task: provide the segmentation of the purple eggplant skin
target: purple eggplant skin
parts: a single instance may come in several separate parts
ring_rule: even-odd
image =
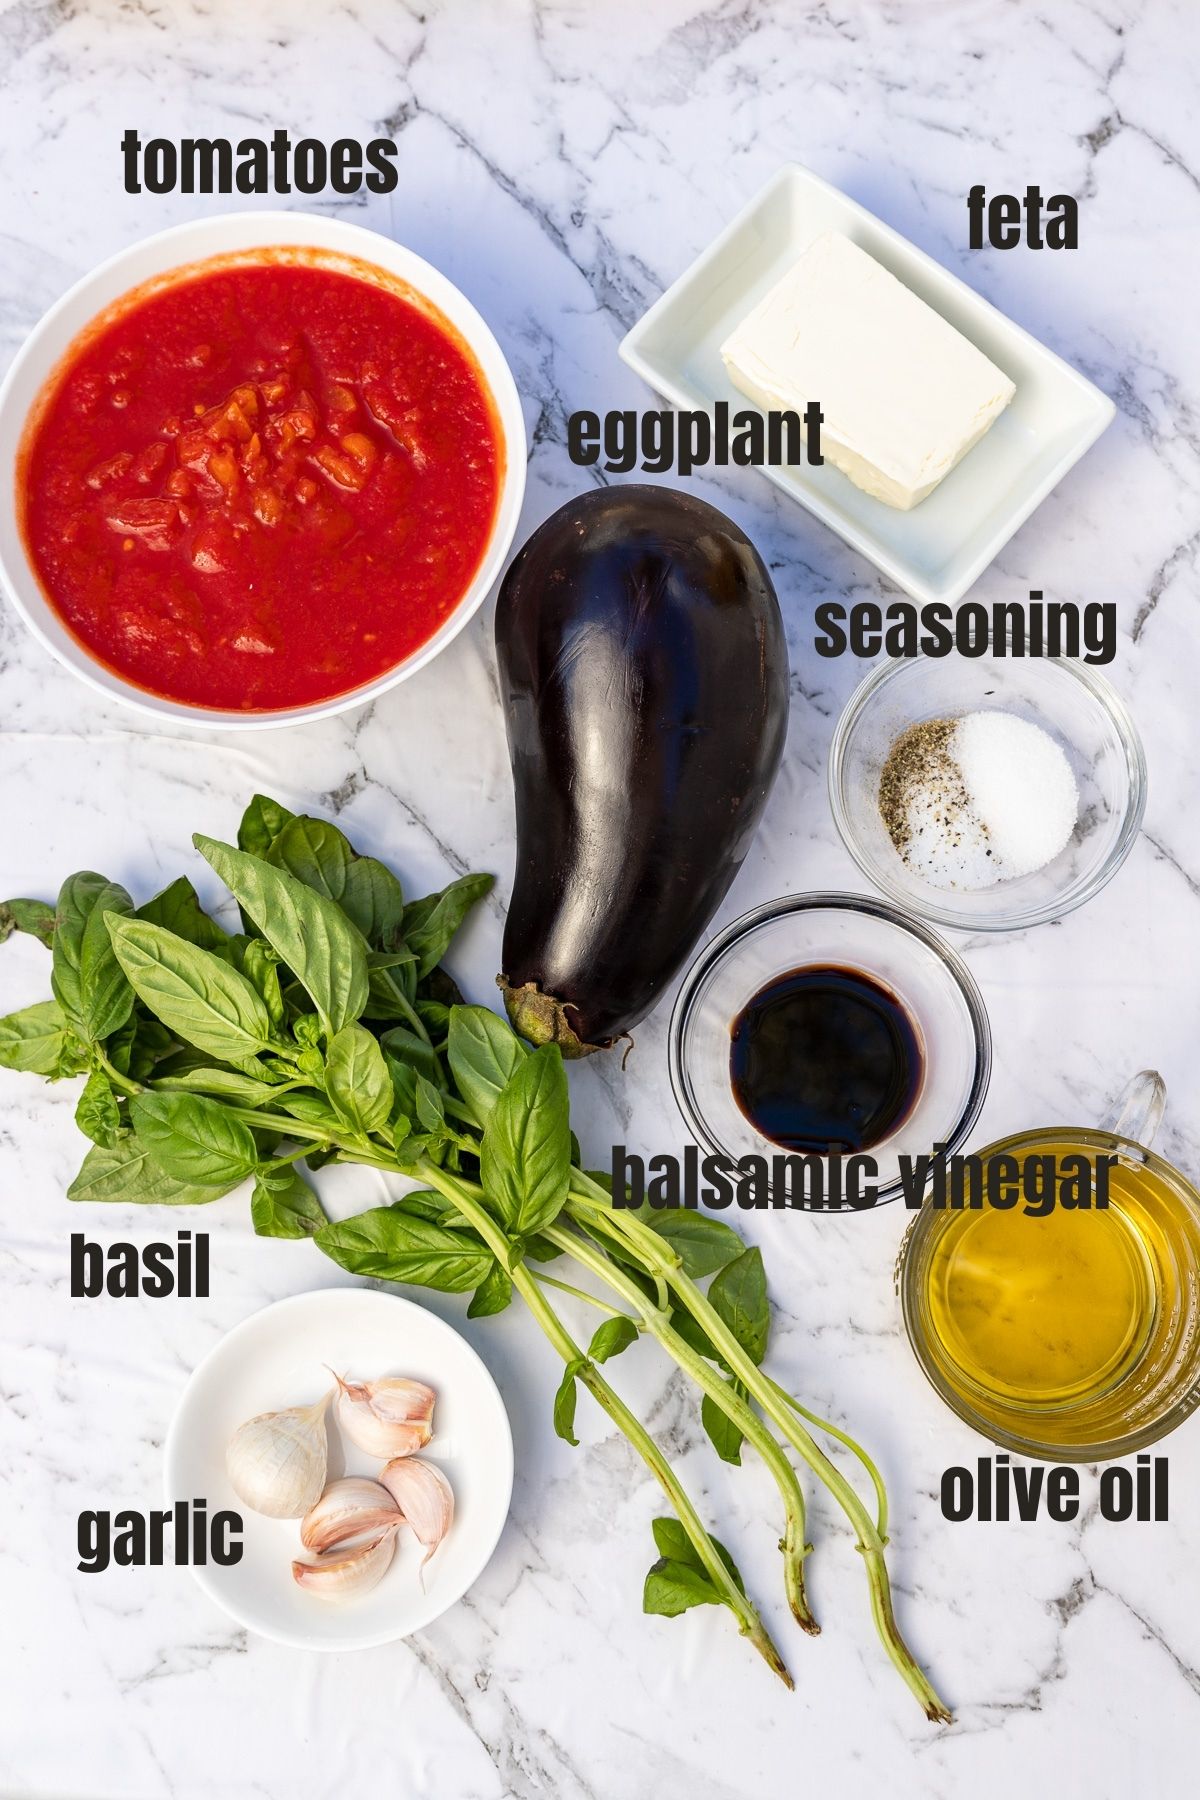
[[[734,522],[703,501],[663,486],[634,484],[592,490],[565,504],[532,535],[507,571],[497,602],[496,643],[515,788],[517,855],[499,982],[513,1027],[534,1043],[558,1042],[567,1057],[609,1047],[649,1013],[718,908],[747,853],[780,763],[786,734],[790,678],[785,632],[772,580],[751,541]]]

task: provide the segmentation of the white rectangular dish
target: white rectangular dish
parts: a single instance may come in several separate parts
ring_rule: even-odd
[[[1113,403],[1078,372],[864,208],[797,164],[783,168],[629,332],[620,346],[621,358],[675,407],[710,411],[722,399],[739,411],[753,404],[730,381],[719,352],[723,341],[817,237],[829,231],[844,233],[977,347],[1016,384],[1014,399],[986,434],[923,502],[904,513],[866,495],[831,464],[763,468],[763,473],[858,550],[902,590],[920,602],[957,602],[1031,513],[1105,429],[1115,413]]]

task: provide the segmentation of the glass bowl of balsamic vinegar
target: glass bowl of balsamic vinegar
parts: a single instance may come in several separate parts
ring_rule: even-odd
[[[822,1160],[822,1206],[841,1209],[833,1159],[865,1154],[876,1162],[877,1205],[902,1196],[901,1159],[962,1148],[982,1107],[991,1072],[991,1034],[979,990],[961,958],[920,920],[885,902],[850,894],[820,893],[784,898],[745,914],[705,947],[687,974],[673,1012],[669,1048],[672,1089],[690,1132],[705,1151],[737,1162],[748,1155],[769,1159],[796,1154]],[[784,1203],[773,1182],[771,1198]]]

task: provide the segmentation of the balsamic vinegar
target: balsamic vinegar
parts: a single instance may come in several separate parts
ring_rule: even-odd
[[[763,1136],[791,1151],[821,1154],[866,1151],[891,1136],[910,1114],[921,1088],[925,1063],[916,1025],[897,996],[873,977],[855,968],[819,965],[795,969],[773,979],[750,999],[731,1024],[730,1070],[733,1093],[742,1113]]]

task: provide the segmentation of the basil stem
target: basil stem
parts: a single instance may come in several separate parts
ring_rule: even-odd
[[[858,1534],[857,1546],[866,1564],[873,1617],[880,1638],[890,1658],[932,1722],[949,1722],[951,1717],[906,1644],[896,1623],[882,1537],[857,1493],[767,1382],[705,1297],[684,1272],[679,1259],[648,1226],[624,1209],[612,1209],[609,1195],[579,1170],[573,1170],[569,1215],[582,1201],[585,1219],[601,1213],[611,1221],[652,1270],[656,1267],[732,1372],[836,1498]]]
[[[576,1344],[523,1264],[509,1267],[513,1245],[477,1199],[475,1185],[452,1176],[424,1159],[413,1168],[416,1174],[451,1200],[510,1274],[513,1284],[566,1365],[577,1365],[578,1377],[648,1465],[672,1504],[708,1576],[735,1617],[742,1632],[789,1688],[795,1686],[757,1611],[733,1581],[678,1478],[641,1422],[630,1412],[599,1371]]]
[[[778,1398],[800,1416],[840,1442],[857,1458],[870,1479],[875,1492],[877,1505],[876,1530],[882,1543],[888,1544],[888,1497],[882,1477],[872,1458],[855,1440],[833,1423],[812,1412],[801,1404],[779,1383],[763,1372],[762,1379]]]
[[[628,1314],[622,1310],[575,1286],[549,1275],[537,1273],[534,1277],[540,1287],[550,1286],[588,1304],[612,1317],[621,1318],[629,1318]],[[636,1326],[638,1322],[630,1320]]]
[[[105,1072],[113,1086],[128,1095],[136,1095],[143,1091],[140,1084],[130,1079],[115,1068],[99,1045],[92,1045],[91,1056],[95,1065]]]
[[[804,1499],[796,1475],[778,1443],[760,1419],[721,1375],[671,1328],[666,1314],[610,1261],[578,1235],[553,1225],[543,1232],[547,1239],[575,1258],[638,1311],[647,1328],[676,1362],[733,1422],[761,1456],[775,1480],[784,1503],[786,1524],[781,1546],[785,1563],[785,1586],[792,1615],[806,1632],[815,1636],[821,1629],[810,1609],[804,1589],[803,1560],[812,1548],[806,1541]]]

